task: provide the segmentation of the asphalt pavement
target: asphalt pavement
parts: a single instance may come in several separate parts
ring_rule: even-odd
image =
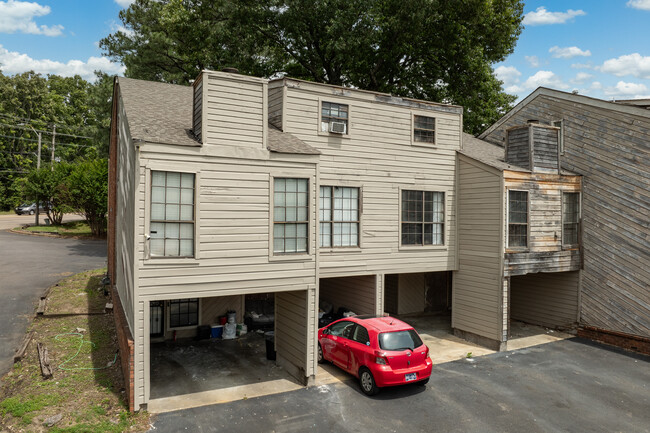
[[[0,230],[0,294],[2,298],[0,305],[0,376],[10,369],[15,351],[21,343],[30,319],[33,315],[39,298],[46,289],[66,276],[87,270],[102,268],[106,266],[106,242],[102,240],[80,240],[18,234]],[[8,219],[5,215],[0,218]]]
[[[431,380],[426,387],[410,386],[382,390],[379,395],[369,398],[361,393],[356,381],[303,389],[286,393],[156,415],[151,432],[159,433],[196,432],[507,432],[650,432],[650,357],[634,354],[578,338],[574,338],[515,351],[499,353],[435,366]]]

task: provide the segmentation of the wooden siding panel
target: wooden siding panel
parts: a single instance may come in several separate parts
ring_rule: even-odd
[[[319,294],[320,300],[324,300],[332,304],[335,312],[341,307],[345,307],[357,314],[376,314],[377,297],[376,275],[367,275],[362,276],[331,278],[321,278],[319,284]]]
[[[399,274],[398,303],[398,314],[422,313],[425,308],[425,277],[424,273],[413,273],[411,274]]]
[[[275,345],[278,356],[278,363],[288,365],[288,370],[302,380],[313,375],[314,339],[312,322],[313,318],[314,300],[314,289],[298,291],[277,293],[275,300]]]
[[[570,326],[577,322],[578,312],[579,271],[565,272],[526,275],[511,278],[511,319],[533,324],[551,327],[561,327]]]
[[[451,270],[455,268],[457,250],[455,213],[456,203],[455,185],[456,165],[456,150],[460,148],[460,114],[442,111],[423,114],[437,118],[437,141],[436,147],[414,146],[411,142],[411,117],[414,112],[407,106],[392,105],[377,101],[373,96],[351,92],[349,96],[333,94],[328,88],[301,83],[299,88],[289,86],[286,90],[283,115],[286,130],[321,152],[319,163],[320,185],[345,185],[362,187],[362,196],[360,237],[361,249],[326,248],[320,250],[319,261],[320,276],[325,278],[338,276]],[[445,231],[445,246],[441,248],[401,248],[399,235],[400,223],[400,189],[440,191],[446,194]],[[343,137],[319,132],[319,100],[348,104],[350,108],[349,135]]]
[[[596,106],[580,102],[581,97],[539,95],[522,108],[497,129],[486,136],[486,140],[502,145],[505,128],[520,124],[533,117],[547,122],[563,119],[564,154],[561,158],[562,168],[583,175],[582,199],[584,268],[581,286],[581,323],[593,327],[642,336],[650,336],[650,303],[648,253],[650,249],[650,231],[648,221],[650,208],[650,121],[647,117],[608,109],[606,102]]]
[[[276,87],[274,88],[269,88],[268,107],[269,105],[268,114],[269,118],[268,119],[269,123],[282,131],[283,102],[283,97],[284,87]]]
[[[452,307],[452,327],[463,331],[470,332],[497,341],[503,341],[502,277],[501,258],[503,245],[501,241],[502,229],[503,196],[501,174],[484,165],[461,155],[459,159],[459,195],[458,199],[459,253],[459,270],[453,274]]]
[[[193,86],[194,93],[193,106],[193,129],[194,135],[199,139],[197,140],[202,141],[203,113],[203,84],[202,75],[199,75],[199,77]]]

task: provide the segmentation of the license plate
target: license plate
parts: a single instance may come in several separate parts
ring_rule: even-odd
[[[412,381],[417,379],[417,377],[416,373],[412,373],[410,374],[406,374],[405,377],[405,381]]]

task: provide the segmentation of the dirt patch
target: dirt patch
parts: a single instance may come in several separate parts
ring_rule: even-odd
[[[28,331],[34,331],[34,336],[27,349],[25,357],[0,381],[0,427],[12,432],[104,432],[145,431],[150,427],[147,413],[130,414],[126,405],[122,373],[120,367],[117,341],[112,314],[89,315],[85,313],[103,308],[108,299],[104,294],[100,281],[105,271],[99,270],[73,275],[50,289],[45,316],[36,317]],[[36,344],[41,343],[47,347],[53,372],[53,379],[42,379]],[[48,317],[51,311],[58,315]]]

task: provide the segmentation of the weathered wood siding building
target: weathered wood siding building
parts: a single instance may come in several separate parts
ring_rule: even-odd
[[[641,337],[650,337],[650,232],[649,224],[650,206],[650,111],[635,101],[608,102],[583,96],[543,88],[539,88],[521,102],[509,113],[478,137],[500,146],[506,146],[506,131],[531,119],[559,127],[561,132],[560,160],[562,169],[582,175],[582,244],[584,264],[580,273],[580,324],[603,331],[626,334]]]
[[[572,326],[578,319],[578,286],[576,276],[581,264],[579,242],[579,199],[582,177],[559,169],[558,162],[559,129],[536,124],[524,124],[509,129],[506,149],[464,134],[463,148],[459,153],[459,270],[454,274],[453,287],[452,326],[458,335],[502,351],[507,348],[509,324],[511,319],[553,327]],[[569,201],[578,207],[566,209]]]
[[[425,311],[425,274],[449,274],[457,268],[456,185],[456,153],[461,147],[462,108],[289,79],[271,81],[229,73],[204,71],[190,87],[117,78],[115,88],[110,184],[109,273],[115,288],[116,307],[123,311],[128,326],[121,334],[133,341],[130,385],[136,410],[150,401],[150,346],[153,341],[195,335],[199,325],[210,325],[229,308],[238,311],[240,321],[245,296],[272,294],[275,300],[275,343],[279,365],[307,384],[316,374],[318,308],[319,300],[360,313],[383,313],[386,275],[404,275],[393,288],[410,311]]]

